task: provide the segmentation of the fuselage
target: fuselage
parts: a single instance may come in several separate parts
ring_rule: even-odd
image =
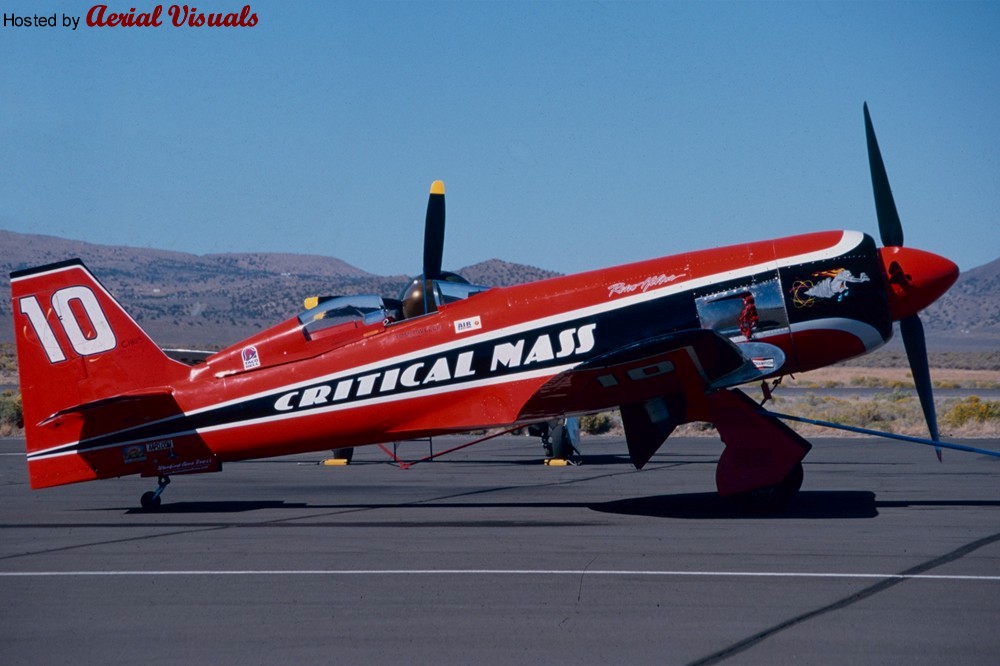
[[[612,408],[650,398],[667,378],[664,364],[630,368],[621,375],[596,376],[595,389],[568,387],[574,372],[677,334],[711,331],[739,351],[749,367],[711,385],[715,389],[768,377],[814,369],[868,352],[892,337],[891,293],[879,249],[869,235],[850,231],[830,231],[692,252],[510,287],[487,289],[437,307],[433,313],[399,320],[396,312],[371,309],[345,321],[307,312],[217,353],[191,368],[172,363],[163,377],[149,376],[148,386],[114,386],[114,374],[85,404],[25,403],[26,417],[40,422],[28,430],[29,464],[52,466],[53,474],[32,475],[33,484],[46,485],[134,473],[153,475],[214,470],[227,461],[354,446],[542,420],[558,416]],[[97,369],[102,355],[79,359]],[[119,353],[132,342],[126,340],[108,354]],[[90,388],[100,374],[86,372]],[[125,357],[119,374],[132,372]],[[700,373],[696,362],[685,375]]]

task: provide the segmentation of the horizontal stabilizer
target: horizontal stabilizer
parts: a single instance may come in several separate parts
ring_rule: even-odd
[[[93,414],[96,418],[101,412],[108,413],[113,412],[119,409],[127,409],[146,414],[155,413],[154,405],[164,398],[170,399],[170,404],[175,405],[170,397],[174,391],[168,387],[158,389],[149,390],[128,394],[122,394],[100,399],[66,408],[59,411],[39,422],[37,426],[59,426],[66,418],[74,416],[84,417]]]

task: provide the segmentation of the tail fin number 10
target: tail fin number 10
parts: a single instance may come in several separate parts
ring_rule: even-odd
[[[80,356],[88,356],[108,351],[116,347],[118,341],[96,297],[90,288],[83,286],[70,286],[54,292],[51,297],[51,306],[73,350]],[[67,360],[66,355],[36,296],[27,296],[19,300],[20,312],[27,317],[49,360],[52,364]]]

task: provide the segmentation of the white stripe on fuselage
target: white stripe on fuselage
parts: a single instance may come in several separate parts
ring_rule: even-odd
[[[869,324],[858,320],[845,318],[827,318],[800,322],[792,325],[792,332],[796,333],[808,330],[836,330],[852,334],[861,342],[867,351],[871,351],[888,342],[881,335],[877,329]]]
[[[157,421],[91,438],[92,440],[164,423],[272,395],[287,392],[322,383],[328,383],[350,375],[373,372],[410,361],[545,327],[609,312],[719,282],[723,282],[790,266],[838,257],[857,247],[865,239],[862,232],[844,230],[838,242],[828,248],[733,269],[698,278],[672,283],[662,287],[491,331],[475,334],[430,347],[266,390],[199,408]],[[447,387],[441,387],[343,404],[264,417],[247,421],[230,422],[197,430],[206,432],[259,423],[264,421],[307,416],[323,409],[328,411],[366,406],[376,400],[393,397],[392,401],[409,399],[469,387],[476,382],[469,382]],[[555,368],[519,373],[509,377],[479,380],[487,385],[557,374],[577,364]],[[28,454],[29,461],[76,453],[75,447],[89,440],[78,440]],[[121,442],[88,450],[97,450],[128,444]],[[139,438],[133,442],[145,441],[149,438]]]

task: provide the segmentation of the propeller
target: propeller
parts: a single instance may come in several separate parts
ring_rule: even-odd
[[[423,276],[427,279],[439,279],[441,275],[443,258],[445,223],[445,191],[443,181],[437,180],[432,183],[429,196],[425,221],[423,256]]]
[[[457,283],[468,283],[459,275],[442,269],[445,227],[445,189],[443,181],[437,180],[431,184],[425,220],[423,254],[423,273],[412,280],[401,296],[404,319],[435,311],[437,307],[434,299],[435,282],[442,281]]]
[[[938,443],[939,437],[924,331],[917,311],[935,299],[957,278],[957,267],[942,258],[913,250],[903,251],[903,231],[871,119],[867,103],[864,103],[864,114],[869,162],[878,223],[883,247],[881,253],[889,275],[891,301],[895,291],[901,304],[890,303],[895,311],[899,313],[900,331],[925,420],[932,440]],[[913,276],[905,271],[900,263],[908,259],[919,264],[918,268],[924,269],[926,263],[934,264],[935,274],[925,281],[932,283],[936,294],[930,295],[931,289],[914,284]],[[941,447],[935,447],[938,459],[941,460]],[[943,289],[937,290],[943,284]]]

